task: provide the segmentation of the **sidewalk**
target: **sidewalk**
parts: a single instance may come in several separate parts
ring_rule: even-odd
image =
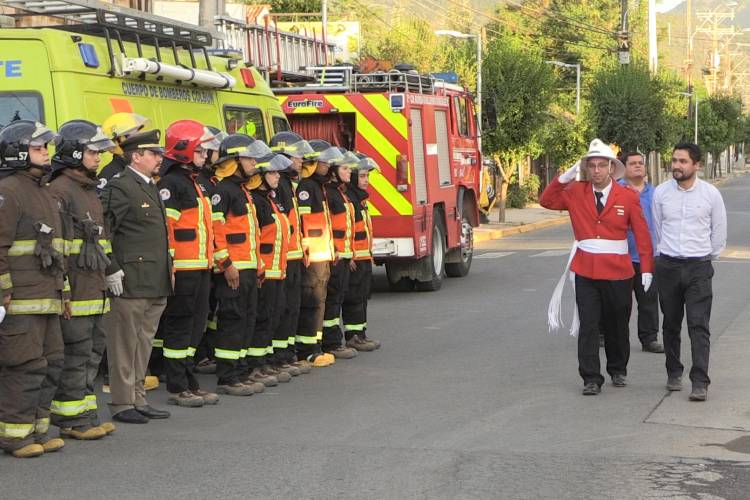
[[[546,228],[569,222],[569,218],[566,211],[554,211],[543,208],[537,204],[532,204],[523,209],[506,209],[506,223],[495,222],[499,219],[499,209],[495,208],[489,216],[491,222],[474,229],[474,242],[478,243],[498,239],[512,235]]]

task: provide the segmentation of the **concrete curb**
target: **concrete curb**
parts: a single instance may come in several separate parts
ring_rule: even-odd
[[[553,219],[549,219],[511,227],[498,229],[482,228],[483,227],[475,228],[473,237],[475,243],[479,243],[503,238],[512,235],[534,231],[551,227],[569,222],[569,216],[562,216]]]

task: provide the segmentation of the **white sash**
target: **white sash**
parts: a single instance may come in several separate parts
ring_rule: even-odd
[[[600,254],[608,254],[625,255],[629,253],[627,240],[585,239],[587,240],[575,241],[571,249],[564,271],[555,288],[548,307],[548,324],[549,332],[553,333],[564,326],[561,315],[561,301],[564,288],[566,275],[568,275],[572,261],[578,249],[589,253]],[[574,304],[574,310],[573,321],[570,331],[570,335],[575,337],[578,333],[579,327],[578,309],[576,304]],[[575,293],[575,273],[570,272],[569,276]]]

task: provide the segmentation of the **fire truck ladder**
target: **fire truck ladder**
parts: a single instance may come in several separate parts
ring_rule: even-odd
[[[240,20],[224,16],[215,16],[215,24],[218,32],[222,34],[224,39],[217,39],[217,44],[221,49],[241,51],[245,62],[253,65],[269,78],[273,76],[274,84],[285,82],[307,82],[315,80],[315,76],[309,67],[327,63],[333,60],[335,44],[326,42],[321,38],[317,38],[314,32],[312,36],[280,31],[275,24],[271,26],[267,17],[264,25],[248,24]]]
[[[413,70],[405,71],[394,69],[387,72],[358,73],[353,66],[341,65],[343,66],[330,66],[308,67],[315,77],[315,83],[293,87],[277,88],[273,91],[280,94],[291,94],[315,92],[409,92],[425,94],[431,94],[440,93],[443,88],[436,84],[442,81],[436,79],[430,75],[422,75]]]
[[[209,86],[217,87],[226,86],[218,76],[223,74],[213,71],[207,48],[213,44],[214,37],[211,33],[196,26],[140,11],[94,0],[1,0],[1,5],[16,9],[17,13],[8,15],[16,18],[43,16],[62,20],[64,24],[55,24],[46,20],[48,27],[81,33],[103,35],[107,43],[110,67],[109,74],[114,75],[122,71],[118,66],[120,56],[125,61],[137,63],[131,71],[138,72],[149,66],[149,61],[143,58],[142,44],[153,45],[156,50],[156,62],[162,63],[161,49],[172,50],[176,66],[171,67],[173,75],[184,75],[183,81],[195,83],[199,78],[189,79],[190,74],[201,76],[204,81],[213,81]],[[128,58],[125,49],[124,40],[135,42],[138,58]],[[201,53],[208,71],[198,69],[196,62],[196,52]],[[178,47],[186,49],[190,60],[183,64],[178,55]],[[119,49],[117,54],[113,48],[115,41]],[[144,71],[140,77],[146,76]]]

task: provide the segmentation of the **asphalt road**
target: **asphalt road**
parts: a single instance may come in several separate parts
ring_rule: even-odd
[[[223,397],[220,406],[195,409],[172,408],[173,418],[140,426],[119,425],[115,435],[94,443],[69,442],[60,453],[24,461],[0,455],[0,499],[340,498],[345,499],[558,499],[641,498],[746,499],[750,490],[750,339],[746,326],[750,318],[747,281],[750,274],[750,175],[730,181],[722,189],[729,212],[729,246],[725,256],[715,264],[712,369],[712,383],[708,403],[687,403],[687,392],[666,394],[663,355],[642,353],[633,328],[628,387],[619,389],[607,384],[599,397],[581,397],[574,339],[563,333],[552,336],[546,330],[546,310],[551,290],[560,275],[572,238],[567,225],[483,244],[468,278],[448,280],[439,293],[386,293],[382,273],[377,275],[377,290],[370,307],[370,335],[383,341],[382,350],[343,361],[248,399]],[[164,408],[167,394],[162,389],[149,393],[151,403]],[[572,304],[569,292],[564,303],[565,320],[569,322]],[[682,358],[689,359],[687,340]]]

